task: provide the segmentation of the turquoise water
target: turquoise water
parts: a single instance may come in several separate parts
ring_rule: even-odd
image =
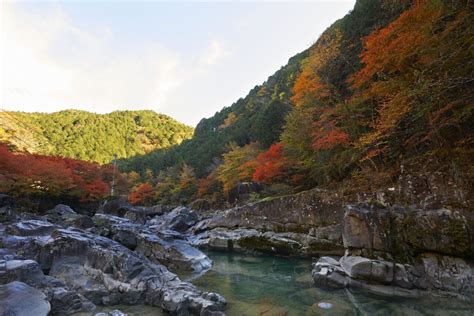
[[[190,280],[202,290],[218,292],[228,300],[227,315],[234,315],[358,315],[465,315],[474,315],[474,304],[453,299],[400,299],[382,298],[345,290],[322,290],[314,287],[311,278],[311,261],[300,259],[265,256],[254,256],[231,253],[214,253],[207,254],[214,262],[213,268],[202,276]],[[333,306],[328,309],[323,309],[317,305],[320,303],[329,303]]]
[[[182,279],[190,281],[203,290],[217,292],[224,296],[228,302],[227,315],[232,316],[244,316],[248,315],[267,316],[317,315],[348,316],[356,315],[393,316],[417,316],[421,315],[446,316],[474,316],[474,304],[454,299],[405,299],[383,298],[346,290],[322,290],[314,287],[311,278],[311,261],[301,259],[266,256],[254,256],[241,254],[212,252],[208,254],[214,263],[212,269],[201,275],[181,275]],[[167,315],[158,308],[147,306],[116,306],[112,307],[98,307],[94,313],[78,314],[82,316],[91,315],[103,311],[109,312],[118,309],[130,316],[144,316]],[[331,307],[327,309],[319,308],[319,303],[330,303]]]

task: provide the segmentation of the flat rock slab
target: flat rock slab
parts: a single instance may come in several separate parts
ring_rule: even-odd
[[[36,220],[26,220],[9,225],[6,230],[8,234],[19,236],[47,236],[51,234],[56,228],[60,228],[61,227],[46,221]]]

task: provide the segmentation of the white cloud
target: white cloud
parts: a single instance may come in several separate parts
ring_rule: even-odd
[[[204,53],[201,59],[201,62],[206,65],[213,65],[217,63],[223,58],[229,55],[229,52],[225,49],[223,44],[218,40],[214,39],[209,44],[209,46]]]
[[[181,84],[182,62],[178,54],[156,44],[148,44],[127,53],[114,50],[112,43],[114,33],[108,28],[86,32],[75,26],[65,13],[58,6],[47,14],[41,16],[30,14],[20,10],[15,5],[2,3],[1,39],[0,39],[2,55],[0,65],[1,78],[0,107],[33,111],[53,111],[71,107],[100,112],[107,112],[117,109],[148,108],[162,104],[169,98],[171,92]]]

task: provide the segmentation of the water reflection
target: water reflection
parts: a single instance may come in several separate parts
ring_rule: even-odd
[[[313,286],[310,274],[311,264],[309,260],[263,256],[254,256],[226,253],[210,253],[209,257],[215,262],[213,268],[205,274],[193,279],[193,283],[203,290],[218,292],[226,298],[229,304],[226,313],[232,315],[377,315],[473,315],[474,308],[473,304],[452,299],[426,299],[422,300],[382,298],[345,290],[335,290],[331,291],[318,289]],[[332,304],[331,309],[324,309],[317,305],[322,302]]]

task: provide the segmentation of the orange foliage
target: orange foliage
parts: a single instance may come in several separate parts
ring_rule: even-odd
[[[443,17],[449,7],[441,1],[420,0],[415,2],[410,9],[401,14],[399,18],[384,28],[374,32],[364,39],[365,51],[360,55],[364,67],[349,79],[352,88],[357,91],[356,96],[359,100],[368,104],[377,104],[375,111],[370,113],[377,113],[377,117],[372,117],[369,125],[373,130],[359,138],[358,147],[369,147],[373,145],[384,145],[389,137],[403,142],[397,130],[403,120],[409,119],[414,120],[422,118],[431,111],[443,112],[435,108],[445,106],[439,101],[446,102],[455,95],[447,96],[448,87],[461,86],[465,78],[454,70],[462,64],[461,60],[466,57],[461,50],[456,51],[451,45],[456,46],[463,42],[462,33],[453,30],[466,22],[467,18],[461,13],[455,19],[444,26],[445,30],[441,32],[446,21]],[[422,140],[421,135],[416,135],[417,140]],[[444,65],[450,64],[449,68],[443,69]],[[453,76],[460,76],[455,81]],[[454,41],[450,46],[449,41]],[[360,108],[360,103],[355,106]]]
[[[316,101],[327,103],[334,95],[331,90],[331,88],[321,76],[319,73],[320,69],[337,56],[340,47],[341,39],[341,34],[339,30],[332,32],[325,32],[318,41],[318,43],[311,49],[310,54],[302,63],[302,68],[301,72],[296,79],[293,89],[293,95],[291,99],[293,103],[297,106],[312,105]]]
[[[259,154],[255,163],[256,168],[252,178],[253,181],[261,183],[269,184],[273,182],[277,179],[281,177],[286,169],[286,160],[283,156],[283,146],[282,142],[277,144],[274,144],[265,152]]]
[[[130,203],[134,205],[140,204],[143,205],[149,204],[152,200],[154,196],[154,191],[152,186],[148,183],[143,183],[139,185],[130,193],[130,194],[128,198]]]
[[[399,18],[383,29],[373,32],[369,36],[364,39],[364,44],[365,50],[361,55],[361,59],[365,66],[350,78],[353,88],[360,88],[369,83],[377,76],[382,79],[386,76],[410,69],[415,61],[420,61],[425,64],[433,62],[426,56],[422,58],[416,55],[416,49],[423,49],[423,46],[432,44],[431,42],[437,38],[433,34],[433,21],[439,18],[443,11],[441,5],[435,5],[436,1],[422,0],[417,0],[410,9],[401,14]]]

